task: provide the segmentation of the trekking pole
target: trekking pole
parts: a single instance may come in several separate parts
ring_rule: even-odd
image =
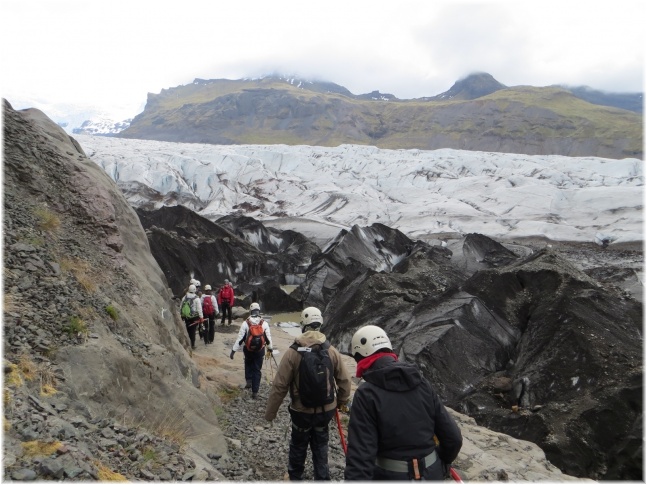
[[[343,451],[344,451],[345,456],[347,453],[347,447],[343,431],[339,413],[339,411],[336,407],[335,412],[335,414],[339,433]]]

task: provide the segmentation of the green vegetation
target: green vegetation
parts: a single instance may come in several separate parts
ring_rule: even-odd
[[[39,228],[48,232],[52,232],[57,231],[60,226],[60,220],[58,216],[47,208],[39,207],[33,209],[34,214],[38,220],[38,226]]]
[[[126,477],[117,472],[115,472],[110,469],[105,465],[99,461],[95,459],[94,464],[97,469],[98,481],[128,481]]]
[[[61,448],[64,445],[58,441],[43,442],[45,441],[33,440],[35,441],[30,441],[21,443],[23,450],[24,454],[29,457],[43,456],[47,456],[51,455]]]
[[[169,404],[165,409],[146,418],[146,422],[140,425],[153,434],[168,440],[176,444],[181,447],[185,444],[189,436],[191,430],[191,426],[184,416],[185,406],[174,407]]]
[[[105,307],[106,314],[107,313],[113,321],[116,321],[119,317],[119,315],[117,310],[113,305],[109,305]]]
[[[157,454],[156,450],[152,447],[151,446],[147,446],[143,451],[142,453],[142,457],[144,461],[148,461],[157,459]]]
[[[75,316],[71,316],[68,323],[64,328],[67,333],[71,335],[87,335],[89,331],[86,324],[83,320]]]
[[[85,290],[92,293],[92,292],[96,291],[96,283],[91,273],[91,268],[89,263],[78,258],[63,258],[60,262],[61,270],[72,273]]]
[[[232,387],[225,385],[219,387],[217,393],[220,399],[223,404],[227,404],[240,395],[240,389],[236,387]]]

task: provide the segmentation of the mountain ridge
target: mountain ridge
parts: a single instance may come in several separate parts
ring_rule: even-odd
[[[159,94],[149,93],[146,107],[118,137],[178,142],[220,144],[271,144],[337,146],[341,144],[360,144],[392,149],[432,149],[445,148],[530,154],[555,154],[571,156],[596,156],[610,158],[643,157],[642,114],[584,101],[565,88],[521,86],[505,87],[488,74],[479,73],[460,80],[448,91],[433,98],[402,100],[378,91],[362,95],[353,95],[335,83],[307,83],[300,80],[272,77],[250,80],[197,80],[190,84],[162,90]]]

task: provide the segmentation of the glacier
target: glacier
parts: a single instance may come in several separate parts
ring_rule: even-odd
[[[398,229],[412,239],[455,238],[470,233],[478,233],[500,240],[538,238],[555,241],[594,242],[603,236],[614,244],[643,241],[643,161],[638,159],[606,159],[593,157],[541,156],[448,149],[428,150],[409,149],[392,150],[360,145],[341,145],[337,147],[270,145],[218,145],[164,142],[83,135],[76,135],[76,139],[90,158],[101,167],[118,183],[133,207],[157,207],[181,203],[212,221],[229,214],[248,215],[270,226],[296,230],[310,236],[333,237],[342,229],[379,223]]]

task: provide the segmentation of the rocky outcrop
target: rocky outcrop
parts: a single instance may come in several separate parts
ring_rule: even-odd
[[[330,339],[341,349],[347,349],[353,332],[362,325],[373,324],[385,328],[401,358],[417,363],[449,405],[475,418],[479,424],[540,445],[552,462],[569,475],[599,479],[641,479],[642,442],[635,439],[641,429],[642,389],[642,304],[613,287],[599,283],[547,248],[522,259],[482,236],[469,235],[462,243],[461,268],[455,266],[450,250],[436,246],[414,250],[391,270],[378,273],[358,263],[346,280],[338,278],[329,295],[324,315]],[[321,281],[322,267],[314,265],[304,282]],[[374,257],[372,267],[382,260]],[[372,250],[370,239],[364,244]]]
[[[463,406],[480,424],[536,442],[545,450],[549,459],[567,473],[579,476],[613,479],[636,479],[635,470],[641,468],[636,458],[642,454],[642,443],[626,439],[641,425],[643,404],[642,335],[642,308],[640,304],[598,284],[550,251],[544,251],[502,269],[477,272],[464,286],[465,290],[475,295],[489,308],[515,326],[522,333],[504,373],[522,384],[514,392],[512,403],[537,412],[513,418],[496,410],[497,406],[511,401],[497,399],[492,392],[477,385],[462,401]]]
[[[62,478],[80,480],[102,478],[104,472],[119,473],[131,480],[165,476],[177,479],[196,473],[200,455],[192,451],[208,434],[212,449],[227,453],[213,408],[218,399],[200,390],[199,372],[191,358],[184,327],[178,317],[164,275],[150,253],[147,238],[136,215],[112,181],[63,130],[37,110],[15,111],[4,101],[4,266],[5,450],[5,471],[15,479]],[[166,455],[174,464],[157,471],[158,461],[144,458],[147,449],[151,455]],[[184,444],[186,460],[177,458],[177,447],[163,437],[173,433]],[[45,443],[58,443],[55,449],[39,449]],[[42,461],[34,468],[34,455]]]
[[[138,209],[137,212],[147,233],[153,255],[163,271],[174,294],[181,297],[191,277],[217,288],[228,278],[235,286],[245,283],[255,285],[294,282],[310,263],[310,259],[321,251],[316,245],[293,231],[280,231],[267,228],[250,218],[237,218],[227,217],[214,223],[181,206],[173,206],[151,211]]]
[[[377,272],[384,271],[388,272],[414,250],[415,243],[399,231],[377,223],[369,227],[362,227],[355,225],[348,231],[342,230],[334,240],[330,242],[320,255],[314,259],[308,271],[306,279],[295,292],[294,297],[303,301],[305,306],[325,307],[332,297],[353,280],[368,271]]]

